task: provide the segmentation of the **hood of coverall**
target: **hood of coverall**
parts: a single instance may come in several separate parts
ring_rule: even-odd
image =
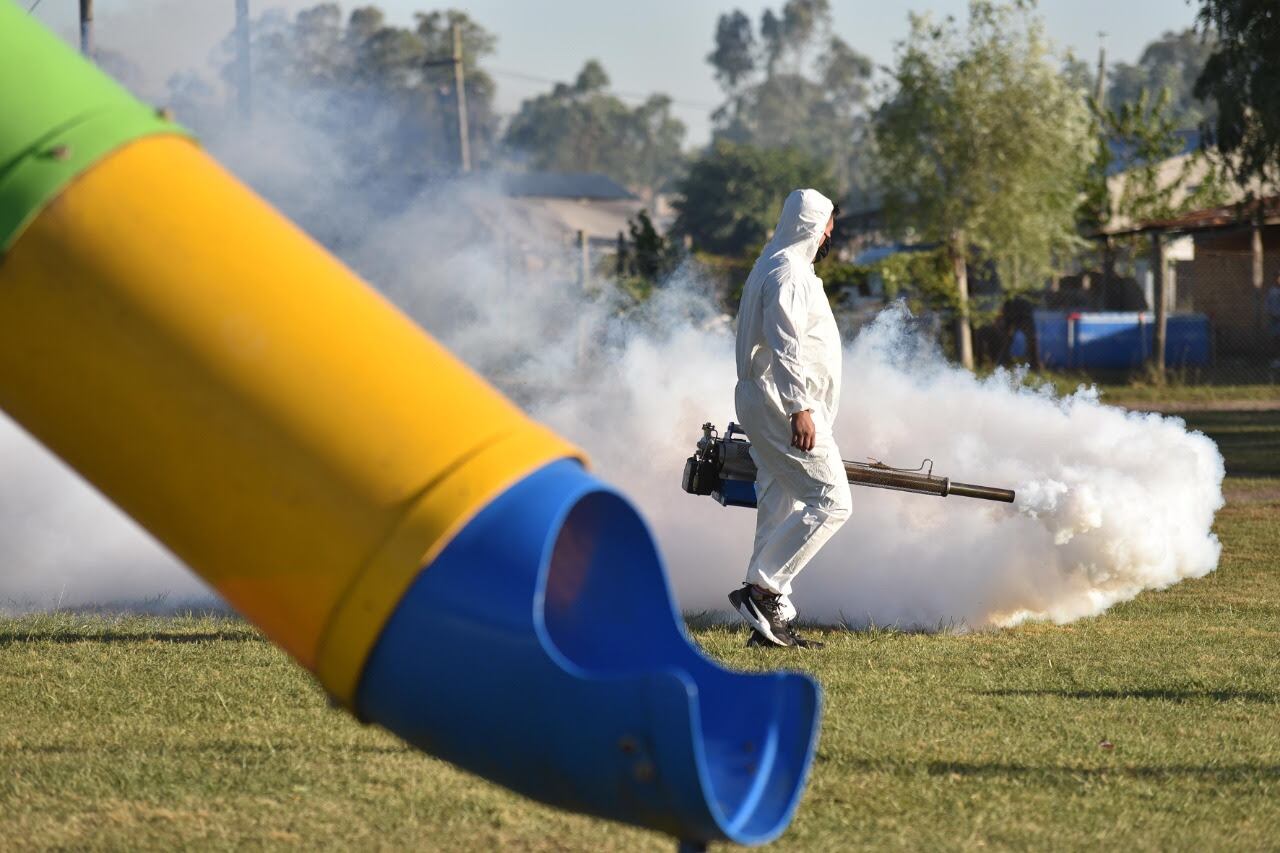
[[[785,200],[778,224],[768,247],[767,255],[774,255],[782,251],[792,253],[807,262],[812,261],[823,238],[826,225],[834,209],[834,203],[815,189],[798,189],[791,192]]]

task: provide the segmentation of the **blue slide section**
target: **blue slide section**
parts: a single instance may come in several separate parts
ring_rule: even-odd
[[[733,673],[708,660],[690,643],[672,600],[661,561],[648,529],[625,498],[569,460],[536,471],[483,510],[418,577],[385,628],[365,669],[356,702],[361,718],[380,724],[424,750],[544,803],[669,833],[682,840],[763,843],[783,832],[798,803],[816,745],[821,693],[813,679],[797,673]]]

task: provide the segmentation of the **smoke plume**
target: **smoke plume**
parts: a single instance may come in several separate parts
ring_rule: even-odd
[[[837,439],[845,457],[912,466],[929,456],[939,475],[1018,490],[1015,506],[855,488],[853,517],[796,581],[795,601],[803,618],[823,623],[897,625],[904,628],[993,627],[1038,618],[1064,622],[1101,612],[1116,602],[1214,570],[1221,548],[1209,528],[1222,501],[1223,461],[1214,443],[1176,418],[1128,412],[1102,403],[1090,389],[1062,398],[1003,372],[981,379],[949,365],[901,307],[891,307],[847,343]],[[432,333],[536,416],[588,450],[597,473],[630,495],[658,538],[680,607],[687,612],[726,611],[725,594],[741,582],[752,543],[754,514],[680,492],[679,475],[705,420],[723,427],[733,414],[734,359],[731,324],[718,314],[696,264],[686,264],[645,304],[636,306],[602,282],[586,291],[574,278],[568,250],[511,212],[500,193],[484,179],[415,191],[409,199],[370,198],[335,171],[330,142],[282,119],[260,115],[251,129],[232,127],[205,139],[211,153],[320,238]],[[154,542],[10,422],[0,417],[0,601],[10,609],[205,598],[207,589]],[[530,254],[552,259],[540,272],[525,263]]]

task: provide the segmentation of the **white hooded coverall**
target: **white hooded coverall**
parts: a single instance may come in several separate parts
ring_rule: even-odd
[[[735,404],[738,420],[752,442],[751,454],[758,468],[756,487],[758,509],[754,548],[745,581],[788,597],[792,580],[850,515],[850,489],[832,430],[839,402],[842,350],[839,333],[821,282],[813,270],[813,260],[835,205],[815,189],[794,190],[786,199],[777,228],[753,268],[745,285],[737,320]],[[815,447],[807,453],[791,446],[791,415],[809,410],[816,430]]]

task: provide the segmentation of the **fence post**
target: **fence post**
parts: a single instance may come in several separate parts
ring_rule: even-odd
[[[967,274],[967,260],[965,256],[967,245],[963,232],[958,232],[951,239],[951,259],[956,282],[959,312],[956,322],[957,354],[963,368],[971,371],[975,368],[972,341],[972,329],[969,311],[969,294]]]
[[[576,235],[576,240],[579,257],[578,263],[579,267],[578,274],[581,293],[585,296],[589,294],[591,289],[591,274],[589,236],[585,230],[577,230]],[[578,321],[578,365],[581,370],[589,363],[592,346],[591,335],[591,325],[588,312],[583,311]]]
[[[1266,306],[1266,288],[1264,278],[1264,256],[1262,222],[1262,215],[1260,209],[1251,220],[1251,279],[1256,307],[1256,318],[1258,349],[1265,353],[1268,333],[1268,322]]]
[[[1165,354],[1167,335],[1168,303],[1165,283],[1166,273],[1165,244],[1162,232],[1154,232],[1152,236],[1153,297],[1155,312],[1155,337],[1152,364],[1158,377],[1162,380],[1165,375]]]
[[[589,292],[591,286],[591,278],[589,236],[585,230],[578,230],[577,235],[577,240],[580,258],[579,278],[583,293]]]

